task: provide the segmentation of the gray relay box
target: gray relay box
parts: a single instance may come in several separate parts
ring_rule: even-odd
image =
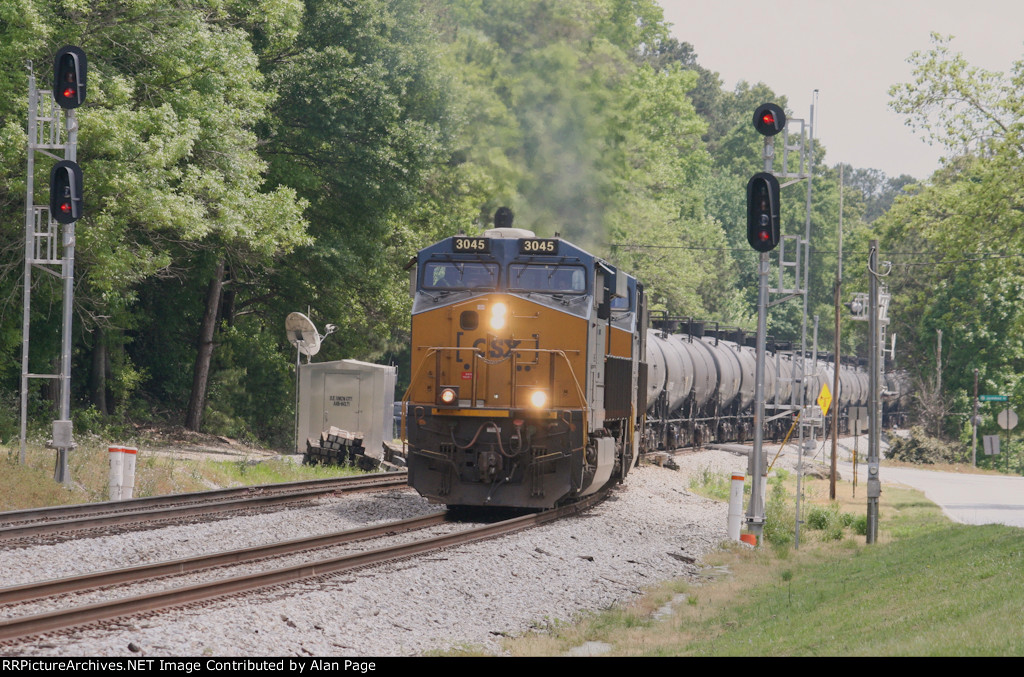
[[[318,439],[321,432],[333,426],[354,433],[363,433],[363,445],[370,456],[381,458],[383,441],[392,437],[397,367],[380,365],[353,360],[340,360],[331,362],[301,364],[299,370],[299,403],[297,453],[304,452],[307,438]]]

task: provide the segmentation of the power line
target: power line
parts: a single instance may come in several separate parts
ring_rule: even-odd
[[[672,249],[696,251],[735,252],[752,252],[751,248],[696,247],[677,245],[662,245],[631,243],[609,243],[608,245],[611,249],[622,248],[651,249]]]
[[[911,266],[930,266],[963,263],[974,263],[989,260],[1024,258],[1024,252],[1013,253],[1003,252],[980,252],[973,256],[955,259],[929,258],[914,262],[904,262],[897,264],[904,267]],[[727,252],[750,252],[750,248],[697,247],[678,245],[662,245],[635,243],[610,243],[607,245],[613,249],[620,248],[649,249],[672,249],[694,251]],[[885,257],[909,257],[919,258],[928,256],[921,252],[884,252]],[[815,254],[838,254],[836,250],[812,249]]]

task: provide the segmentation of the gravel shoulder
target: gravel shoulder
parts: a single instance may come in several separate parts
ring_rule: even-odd
[[[746,470],[746,455],[719,449],[677,456],[678,471],[650,466],[637,467],[610,499],[581,516],[499,539],[451,548],[441,554],[270,589],[260,594],[177,610],[58,638],[42,638],[0,650],[3,655],[46,656],[411,656],[458,647],[473,646],[500,653],[500,639],[632,599],[657,581],[699,575],[701,559],[726,539],[727,506],[689,492],[689,477],[706,469],[726,473]],[[325,502],[312,509],[292,510],[184,527],[174,527],[4,552],[9,584],[44,577],[173,558],[314,533],[325,533],[363,524],[432,512],[437,509],[409,491],[390,499],[370,497]]]

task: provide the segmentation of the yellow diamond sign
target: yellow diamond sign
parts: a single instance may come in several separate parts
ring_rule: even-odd
[[[821,410],[823,415],[827,414],[829,408],[832,400],[832,395],[828,387],[827,383],[823,383],[823,384],[816,401]]]

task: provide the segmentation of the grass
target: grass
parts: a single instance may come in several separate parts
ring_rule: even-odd
[[[103,440],[84,436],[76,440],[81,445],[69,454],[69,468],[72,484],[69,488],[53,481],[56,452],[37,442],[27,445],[26,464],[19,464],[18,444],[0,446],[0,511],[57,505],[66,505],[107,500],[108,485],[108,444]],[[361,472],[350,468],[305,466],[282,458],[259,461],[243,458],[235,461],[193,460],[176,457],[168,448],[154,454],[151,446],[142,441],[131,443],[139,449],[136,468],[135,498],[192,492],[224,487],[266,484],[356,474]]]
[[[868,546],[857,532],[859,515],[865,511],[863,487],[855,500],[849,484],[839,484],[835,504],[827,500],[828,482],[805,479],[804,525],[800,533],[800,549],[778,545],[753,549],[728,543],[708,561],[704,581],[672,581],[655,587],[633,603],[507,641],[506,650],[516,656],[560,655],[589,641],[610,644],[610,656],[1008,656],[1024,654],[1024,532],[1008,526],[959,526],[948,521],[937,507],[914,490],[887,488],[882,492],[879,543]],[[675,596],[670,616],[656,620],[653,612]],[[774,482],[770,494],[783,486],[792,502],[793,478]],[[811,516],[822,528],[810,529]]]
[[[706,467],[699,470],[690,480],[690,489],[696,493],[720,501],[728,501],[731,493],[731,476],[720,472],[716,472]],[[749,483],[744,483],[744,494],[749,497],[750,491]]]

